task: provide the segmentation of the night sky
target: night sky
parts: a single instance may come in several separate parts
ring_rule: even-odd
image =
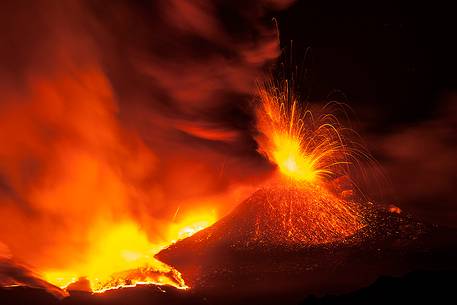
[[[412,123],[427,119],[435,114],[440,105],[442,94],[456,89],[456,65],[454,39],[456,27],[455,17],[449,16],[453,9],[449,6],[439,7],[416,3],[413,5],[395,1],[375,1],[363,5],[349,1],[342,2],[326,1],[299,1],[276,17],[279,23],[282,47],[287,46],[293,41],[295,52],[302,56],[306,48],[311,48],[311,56],[305,63],[310,70],[311,100],[326,98],[329,93],[335,90],[341,90],[347,97],[349,102],[360,114],[364,111],[375,113],[371,126],[378,130],[390,130],[397,125]]]
[[[355,121],[360,124],[357,129],[363,136],[370,150],[379,161],[393,185],[393,202],[430,221],[452,225],[457,214],[453,182],[457,179],[455,172],[456,164],[454,157],[457,152],[456,144],[457,64],[454,39],[457,26],[451,5],[431,5],[393,1],[372,1],[363,3],[348,1],[341,2],[329,1],[298,1],[286,10],[273,16],[278,20],[282,47],[290,52],[291,40],[293,53],[297,62],[307,70],[304,93],[309,102],[336,99],[349,105],[355,111]]]

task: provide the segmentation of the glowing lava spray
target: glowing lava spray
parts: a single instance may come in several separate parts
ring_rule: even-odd
[[[261,191],[262,200],[271,203],[269,207],[280,220],[274,225],[282,228],[282,238],[290,242],[304,244],[317,244],[328,243],[346,238],[354,234],[366,225],[360,206],[355,202],[354,185],[350,177],[350,167],[356,163],[360,157],[369,156],[346,135],[352,132],[349,128],[344,128],[335,115],[331,113],[316,115],[309,109],[304,109],[299,103],[299,99],[288,80],[275,81],[270,79],[258,85],[258,103],[255,108],[259,135],[256,139],[259,145],[258,150],[277,166],[280,178],[278,183]],[[277,230],[272,230],[269,239],[278,239]],[[264,223],[259,231],[269,231],[269,223]],[[257,223],[261,224],[263,220],[259,219]]]

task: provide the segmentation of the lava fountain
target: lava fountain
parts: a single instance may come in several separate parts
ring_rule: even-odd
[[[351,236],[366,225],[362,209],[356,202],[356,185],[351,179],[350,168],[358,163],[361,158],[370,158],[363,148],[351,139],[352,130],[342,126],[336,115],[326,112],[317,116],[309,109],[304,109],[300,106],[298,96],[294,94],[293,85],[287,79],[278,81],[269,79],[258,86],[258,101],[256,110],[259,151],[275,164],[280,174],[279,182],[260,190],[255,197],[262,197],[258,200],[251,199],[247,201],[266,202],[272,211],[268,212],[280,220],[275,228],[282,228],[285,233],[284,240],[305,244],[316,244],[327,243]],[[274,235],[271,225],[277,221],[269,222],[258,218],[257,225],[263,223],[256,232],[271,231],[270,238]],[[328,103],[323,110],[332,106]]]

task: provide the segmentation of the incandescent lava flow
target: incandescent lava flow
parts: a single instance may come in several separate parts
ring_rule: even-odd
[[[44,279],[50,283],[68,291],[79,290],[101,293],[109,290],[126,287],[133,287],[137,285],[165,285],[172,286],[178,289],[185,289],[189,288],[180,272],[174,268],[156,259],[154,255],[171,243],[190,236],[214,222],[214,214],[202,214],[197,216],[189,215],[180,223],[169,224],[168,240],[162,244],[154,244],[150,242],[146,233],[140,229],[138,225],[133,222],[127,222],[115,225],[110,225],[108,231],[104,230],[98,233],[104,237],[97,238],[91,246],[84,261],[78,264],[70,264],[64,268],[53,270],[48,270],[42,273]]]

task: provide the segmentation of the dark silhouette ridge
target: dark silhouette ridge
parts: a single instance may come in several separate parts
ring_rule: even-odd
[[[426,271],[425,270],[411,272],[403,277],[390,277],[384,276],[377,279],[374,283],[367,287],[347,294],[339,295],[330,295],[319,298],[311,296],[304,300],[300,305],[335,305],[352,304],[356,305],[369,304],[375,305],[380,304],[455,304],[457,300],[454,289],[454,285],[457,274],[457,270]]]
[[[286,297],[258,295],[247,298],[237,299],[235,295],[231,298],[217,297],[206,298],[201,290],[200,295],[190,291],[179,291],[171,287],[142,286],[109,291],[103,294],[92,294],[84,292],[76,292],[61,300],[56,298],[42,289],[23,287],[0,288],[0,305],[23,305],[27,304],[42,305],[102,305],[122,305],[126,304],[139,305],[157,305],[161,304],[178,305],[198,305],[241,304],[259,305],[274,304],[307,305],[361,305],[368,304],[372,305],[383,304],[453,304],[457,300],[453,287],[457,273],[457,269],[452,270],[420,270],[412,272],[400,277],[381,276],[371,285],[349,293],[337,295],[326,295],[321,297],[309,296],[304,299],[305,291],[299,291],[297,295],[302,295],[302,301],[293,300]]]

